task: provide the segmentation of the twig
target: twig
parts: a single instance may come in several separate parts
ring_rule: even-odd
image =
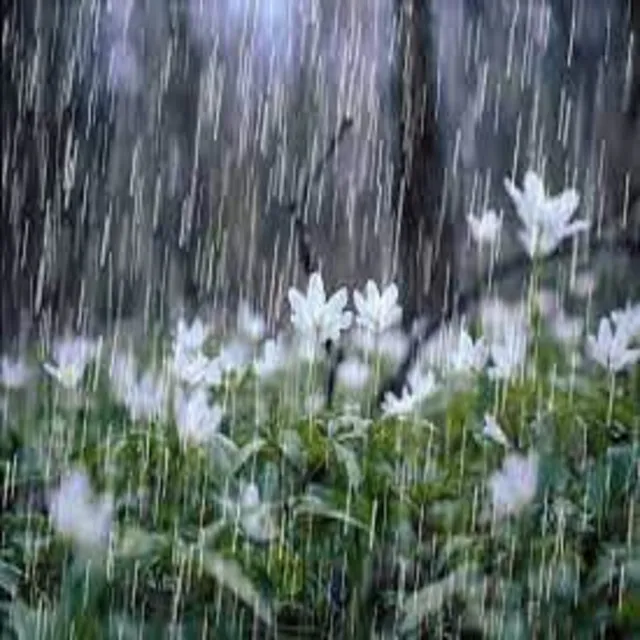
[[[294,229],[298,237],[298,250],[304,273],[309,277],[317,268],[317,261],[311,245],[311,238],[306,224],[302,218],[307,207],[311,188],[319,179],[327,164],[335,154],[339,145],[353,125],[353,119],[344,117],[337,132],[332,138],[324,154],[318,161],[313,171],[308,173],[303,184],[301,196],[298,200],[290,203],[286,208],[287,212],[294,217]]]

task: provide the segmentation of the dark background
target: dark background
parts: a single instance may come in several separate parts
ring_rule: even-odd
[[[614,228],[638,237],[640,178],[640,6],[630,0],[533,0],[525,4],[502,0],[311,0],[137,0],[117,2],[70,0],[13,0],[3,4],[2,75],[2,211],[0,217],[0,340],[7,349],[19,334],[42,335],[68,328],[104,331],[119,316],[164,323],[186,307],[208,304],[232,310],[240,298],[250,298],[273,319],[281,312],[287,288],[301,279],[287,204],[299,199],[304,178],[347,116],[355,123],[311,190],[302,212],[328,284],[362,285],[367,277],[398,280],[408,315],[430,312],[449,302],[447,283],[461,285],[476,273],[477,261],[468,244],[465,216],[488,207],[504,210],[506,224],[517,222],[502,185],[506,175],[519,182],[529,166],[542,172],[551,193],[573,184],[581,191],[581,214],[594,220],[593,229]],[[599,259],[620,282],[606,292],[620,303],[634,283],[628,260],[614,261]],[[518,249],[508,232],[502,245],[505,257]]]

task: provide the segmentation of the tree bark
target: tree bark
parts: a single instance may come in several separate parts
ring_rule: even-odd
[[[431,16],[430,3],[419,0],[398,0],[399,54],[399,107],[398,135],[401,147],[396,179],[394,210],[396,217],[395,259],[399,269],[404,311],[403,324],[408,330],[414,321],[426,315],[438,314],[443,307],[452,303],[452,284],[455,278],[455,228],[446,197],[446,172],[444,152],[440,138],[437,117],[436,57],[431,34]]]

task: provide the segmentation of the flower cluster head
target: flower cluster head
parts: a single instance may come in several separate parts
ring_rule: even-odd
[[[461,374],[476,373],[483,370],[488,360],[489,354],[489,349],[485,339],[481,337],[474,341],[471,336],[464,327],[460,331],[454,344],[452,349],[448,352],[448,367],[452,372]]]
[[[11,359],[7,356],[0,357],[0,386],[10,389],[20,389],[27,385],[31,379],[33,374],[32,370],[22,358]]]
[[[489,209],[479,217],[469,214],[467,220],[471,236],[478,245],[488,245],[492,246],[496,244],[500,236],[502,229],[502,220],[493,209]]]
[[[112,390],[116,399],[126,407],[132,420],[160,420],[166,417],[168,408],[169,393],[167,384],[161,377],[156,375],[150,370],[146,371],[142,376],[138,377],[136,362],[132,353],[115,353],[109,371]]]
[[[286,367],[288,360],[288,353],[285,345],[281,339],[277,337],[265,341],[258,356],[253,360],[253,368],[258,379],[267,379],[280,371]]]
[[[204,388],[200,387],[189,393],[179,390],[176,395],[175,417],[179,436],[182,442],[198,445],[206,444],[218,431],[223,417],[222,409],[217,405],[211,405],[208,400],[207,393]]]
[[[601,318],[597,335],[588,335],[587,340],[587,352],[590,357],[610,372],[615,374],[631,366],[640,360],[640,348],[632,348],[632,343],[640,332],[640,304],[623,310],[613,311],[609,317]]]
[[[489,486],[494,513],[497,517],[501,517],[512,514],[517,514],[527,505],[533,501],[537,490],[539,459],[535,452],[530,452],[526,457],[516,453],[507,454],[503,462],[502,469],[493,473],[489,480]]]
[[[354,301],[357,312],[356,321],[357,325],[377,336],[400,322],[402,315],[402,308],[397,304],[398,296],[398,290],[396,285],[392,283],[381,293],[376,283],[369,279],[365,287],[364,294],[356,290],[353,294]]]
[[[86,549],[100,548],[106,544],[111,529],[114,506],[113,497],[108,493],[97,499],[93,494],[88,476],[84,470],[76,469],[63,478],[58,488],[51,497],[49,506],[50,518],[53,527],[61,535],[70,539],[80,547]]]
[[[258,343],[265,335],[267,330],[267,326],[265,321],[261,314],[255,312],[247,302],[242,302],[239,307],[238,311],[237,326],[239,334],[253,343]]]
[[[514,204],[523,227],[518,236],[526,252],[531,258],[548,255],[554,251],[563,240],[589,228],[589,222],[585,220],[571,222],[580,201],[578,193],[575,189],[568,189],[556,196],[549,196],[539,175],[529,170],[524,177],[524,188],[519,190],[511,180],[505,178],[505,187]]]
[[[43,363],[44,370],[66,389],[73,390],[77,389],[85,373],[88,366],[98,355],[101,345],[101,340],[94,340],[83,337],[73,337],[59,340],[53,344],[53,362]]]
[[[399,399],[395,394],[388,392],[385,396],[382,407],[384,415],[401,417],[414,413],[425,399],[436,393],[439,388],[432,370],[424,375],[418,368],[414,368],[408,376],[408,383],[403,389]]]
[[[289,289],[288,298],[292,311],[291,321],[302,339],[309,342],[315,347],[329,340],[336,341],[342,331],[350,327],[352,322],[352,312],[343,310],[347,303],[347,292],[344,286],[327,300],[323,281],[319,272],[315,272],[310,277],[306,295],[293,287]]]

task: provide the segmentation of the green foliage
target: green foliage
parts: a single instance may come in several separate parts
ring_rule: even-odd
[[[28,421],[19,416],[4,432],[0,464],[4,505],[0,519],[0,611],[6,628],[17,638],[156,638],[171,633],[184,638],[269,636],[298,637],[412,637],[445,634],[484,638],[600,637],[600,632],[625,635],[636,631],[640,614],[640,467],[637,374],[620,379],[612,397],[608,381],[594,375],[568,385],[545,364],[553,358],[541,348],[538,374],[504,386],[481,375],[469,386],[444,391],[445,401],[427,402],[419,418],[407,420],[351,416],[338,410],[304,415],[283,388],[302,394],[307,385],[285,380],[261,388],[261,409],[255,408],[256,380],[247,374],[223,393],[234,410],[227,426],[204,447],[184,446],[173,423],[132,423],[101,384],[82,406],[51,403],[51,389],[43,385]],[[90,555],[54,534],[47,519],[47,497],[61,473],[74,464],[88,469],[95,490],[115,495],[115,522],[108,548]],[[484,414],[493,413],[516,450],[539,453],[538,484],[534,500],[517,516],[492,519],[486,479],[501,466],[505,450],[481,435]],[[251,533],[239,510],[244,485],[255,481],[262,499],[261,523],[269,522],[274,532]]]

